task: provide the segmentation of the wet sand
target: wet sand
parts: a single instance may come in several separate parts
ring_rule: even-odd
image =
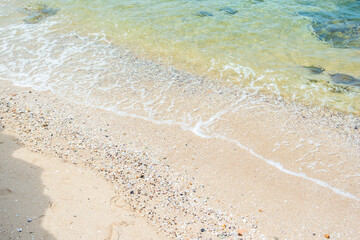
[[[130,209],[146,219],[160,233],[171,239],[308,239],[325,239],[325,233],[333,239],[355,239],[360,236],[358,219],[360,215],[358,178],[357,173],[359,157],[358,130],[355,125],[357,120],[354,116],[348,120],[339,114],[302,109],[292,113],[286,103],[271,106],[277,111],[270,111],[263,117],[250,109],[242,117],[239,132],[244,131],[241,144],[220,138],[208,138],[195,135],[193,131],[187,131],[178,126],[156,123],[142,119],[120,115],[72,102],[65,98],[50,92],[38,92],[30,89],[16,87],[3,80],[0,92],[1,96],[0,109],[4,134],[14,134],[20,143],[43,156],[55,157],[67,163],[76,165],[76,169],[91,169],[94,174],[107,180],[112,184],[114,193],[121,195]],[[345,169],[339,169],[340,174],[348,174],[348,178],[337,181],[336,170],[328,176],[319,171],[317,178],[293,174],[268,160],[276,157],[284,164],[291,166],[293,159],[287,158],[292,154],[305,155],[304,159],[322,158],[334,163],[348,161]],[[307,139],[303,147],[293,148],[299,138]],[[274,151],[274,138],[277,142],[283,138],[287,141]],[[244,147],[246,143],[256,144],[250,149]],[[308,152],[317,148],[313,156]],[[341,124],[337,129],[333,124]]]

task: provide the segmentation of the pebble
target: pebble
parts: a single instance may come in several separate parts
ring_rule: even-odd
[[[217,236],[221,239],[223,239],[227,236],[224,234],[220,234]]]
[[[248,231],[241,229],[237,229],[237,232],[238,236],[242,236]]]

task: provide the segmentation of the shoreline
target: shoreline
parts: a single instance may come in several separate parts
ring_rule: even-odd
[[[13,86],[9,82],[1,86],[1,121],[7,131],[14,133],[21,142],[35,151],[57,156],[79,167],[90,168],[112,183],[116,190],[125,196],[127,203],[149,219],[153,226],[159,226],[158,231],[165,233],[169,238],[188,239],[212,237],[231,239],[239,237],[237,231],[247,230],[243,238],[268,239],[275,236],[281,239],[296,239],[301,236],[307,239],[323,239],[324,234],[330,234],[332,239],[336,239],[335,234],[340,234],[338,239],[350,239],[358,235],[356,219],[359,215],[359,202],[334,195],[323,188],[278,172],[247,155],[222,140],[200,138],[178,127],[145,123],[143,120],[120,116],[100,109],[85,108],[51,92],[40,92]],[[340,213],[345,218],[339,222],[332,219]],[[175,215],[167,213],[169,208],[174,210]],[[186,220],[190,214],[196,221]],[[242,157],[238,159],[236,151],[240,151]],[[351,221],[354,227],[342,223]],[[301,216],[294,215],[295,211],[302,212]],[[345,136],[350,133],[343,132],[338,137]],[[164,194],[164,198],[159,198],[158,193]],[[347,139],[351,142],[356,145],[356,140]],[[292,225],[285,224],[291,219]],[[271,216],[280,217],[276,221]],[[294,212],[286,214],[291,208]],[[300,226],[306,229],[300,231]],[[299,192],[299,188],[306,193]],[[208,150],[215,147],[212,152]],[[337,205],[342,201],[342,206]],[[205,232],[199,231],[204,228]]]
[[[65,170],[92,171],[93,176],[82,182],[98,179],[107,180],[113,189],[106,188],[106,206],[113,195],[122,196],[125,215],[130,213],[146,222],[150,232],[172,239],[323,239],[329,236],[333,239],[355,239],[360,236],[358,220],[360,216],[360,176],[358,172],[360,164],[360,116],[340,112],[324,107],[283,99],[276,83],[257,88],[256,81],[262,78],[246,67],[238,69],[240,78],[253,84],[222,82],[177,69],[139,51],[134,53],[124,46],[109,42],[103,34],[81,34],[71,27],[66,19],[50,18],[33,25],[24,25],[15,5],[7,5],[3,10],[3,47],[0,67],[0,133],[15,136],[16,141],[24,145],[23,155],[19,158],[2,148],[11,161],[25,160],[27,155],[42,159],[44,172],[52,169],[51,162]],[[36,175],[37,191],[46,202],[49,198],[42,195],[43,183]],[[62,191],[70,191],[72,182],[78,181],[72,178]],[[57,182],[50,188],[61,190],[61,182]],[[95,209],[102,209],[102,203],[94,202]],[[264,88],[277,94],[263,93]],[[136,225],[132,231],[137,232],[141,226]],[[94,192],[94,197],[102,197],[101,193]],[[330,99],[335,104],[341,97]],[[88,226],[84,224],[81,228],[85,233]],[[114,209],[105,209],[111,216]],[[42,223],[47,227],[51,219]],[[21,200],[27,201],[26,193]],[[139,235],[131,239],[142,239]],[[22,181],[27,179],[19,174]]]

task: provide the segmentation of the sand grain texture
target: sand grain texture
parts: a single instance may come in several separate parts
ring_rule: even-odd
[[[32,152],[27,148],[23,147],[16,143],[14,137],[1,133],[0,140],[0,238],[5,240],[14,239],[97,239],[102,240],[129,239],[163,239],[146,221],[128,208],[121,197],[116,194],[108,182],[88,171],[63,162],[59,159],[42,154]]]
[[[111,194],[103,199],[103,193],[93,188],[92,180],[87,181],[90,192],[95,191],[93,196],[83,195],[81,190],[89,189],[79,185],[76,191],[72,190],[73,180],[65,177],[57,183],[65,189],[69,189],[66,194],[53,193],[62,199],[63,204],[72,202],[73,197],[84,207],[65,208],[57,216],[68,217],[66,221],[58,219],[48,220],[41,225],[51,234],[55,236],[54,230],[64,223],[75,232],[81,232],[80,228],[75,228],[76,224],[85,224],[90,229],[100,229],[85,216],[82,220],[78,210],[94,208],[95,217],[98,213],[96,209],[111,206],[110,212],[114,210],[114,206],[125,206],[143,216],[160,232],[171,239],[238,239],[238,230],[247,230],[242,239],[271,239],[275,237],[282,239],[323,239],[326,233],[333,239],[355,239],[359,234],[359,224],[356,220],[360,215],[358,201],[341,195],[305,179],[280,172],[231,142],[214,139],[202,138],[175,126],[160,125],[138,119],[117,115],[107,111],[77,104],[50,92],[40,92],[26,88],[16,87],[4,81],[1,94],[0,110],[2,115],[1,123],[5,133],[15,135],[20,142],[37,153],[58,158],[77,167],[75,172],[91,169],[93,173],[90,178],[100,176],[109,181],[119,195],[124,197],[125,204]],[[107,222],[101,221],[101,230],[105,237],[111,236],[116,239],[123,229],[141,234],[144,228],[118,219]],[[324,145],[318,154],[325,158],[342,159],[336,157],[345,154],[343,146],[334,147],[336,143],[342,140],[341,135],[330,140],[321,133],[312,138],[323,139]],[[300,118],[295,118],[292,124],[299,136],[307,133],[309,125]],[[270,146],[256,121],[252,121],[253,131],[264,137],[254,139],[265,149]],[[352,191],[357,194],[356,178],[352,177],[346,182]],[[350,153],[356,153],[357,147],[350,147],[346,152],[351,160]],[[354,154],[352,171],[356,174],[357,158]],[[61,208],[62,204],[51,200],[54,209]],[[88,198],[100,200],[96,203],[88,205]],[[51,208],[40,211],[52,216]],[[101,216],[112,219],[111,215],[101,211]],[[283,159],[287,160],[286,156],[288,148],[283,148]],[[57,169],[53,169],[49,174],[53,180]],[[336,151],[336,155],[329,155],[325,149]],[[49,189],[44,188],[44,196],[50,196]],[[287,135],[290,140],[298,136]],[[276,136],[282,133],[271,131]],[[66,216],[66,209],[72,214]],[[140,235],[132,239],[142,239]]]

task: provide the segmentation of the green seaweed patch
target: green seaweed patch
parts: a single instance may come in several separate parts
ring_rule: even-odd
[[[318,83],[320,81],[316,79],[308,79],[309,82],[314,83]]]
[[[336,86],[331,84],[332,83],[328,83],[328,87],[330,88],[330,92],[335,93],[341,93],[339,94],[349,93],[349,89],[345,87]]]
[[[56,14],[59,10],[60,9],[57,9],[51,8],[44,4],[38,3],[34,4],[30,4],[27,6],[21,9],[19,9],[20,12],[28,16],[23,19],[24,22],[28,24],[34,24],[39,22],[43,19]]]

